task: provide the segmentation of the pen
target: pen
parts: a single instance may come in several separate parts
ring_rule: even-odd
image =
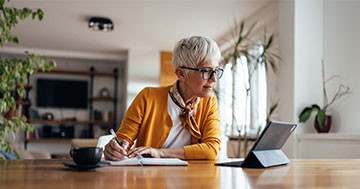
[[[113,129],[110,129],[110,132],[115,139],[115,140],[122,148],[122,144],[119,140]],[[127,153],[126,155],[125,153],[124,156],[128,157]]]

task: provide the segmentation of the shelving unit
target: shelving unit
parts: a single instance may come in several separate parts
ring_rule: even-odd
[[[55,69],[50,72],[46,72],[46,74],[60,74],[82,76],[89,77],[89,93],[88,104],[89,120],[82,120],[54,119],[50,120],[38,119],[31,119],[30,113],[27,114],[30,123],[36,124],[57,125],[68,124],[75,125],[83,125],[88,126],[88,134],[85,138],[94,138],[94,127],[99,126],[106,127],[108,131],[111,127],[112,128],[116,129],[117,124],[117,120],[118,88],[118,69],[116,68],[111,72],[102,72],[96,71],[94,67],[90,67],[89,71],[79,70],[75,70]],[[113,78],[114,83],[113,87],[114,91],[110,96],[102,96],[94,95],[94,80],[98,77],[108,77]],[[95,120],[94,113],[94,102],[112,102],[113,106],[111,119],[106,121],[102,120]],[[74,138],[47,138],[37,137],[32,134],[27,133],[25,137],[25,149],[29,142],[69,142]],[[30,112],[31,103],[29,99],[29,93],[32,87],[30,85],[26,90],[25,100],[20,100],[16,103],[21,104],[26,106],[28,112]]]
[[[110,119],[110,123],[114,123],[113,122],[113,120],[117,120],[117,102],[118,92],[117,94],[118,88],[118,70],[116,67],[113,71],[113,73],[111,73],[97,72],[94,67],[90,67],[90,87],[89,106],[90,104],[89,111],[89,117],[91,121],[96,121],[94,118],[94,111],[93,113],[94,107],[94,101],[112,101],[113,103],[113,117],[111,121]],[[113,96],[96,96],[95,97],[93,87],[94,89],[94,79],[96,76],[109,77],[113,77],[114,79],[114,91]],[[91,122],[89,126],[90,132],[91,133],[93,133],[94,123],[95,122]],[[116,125],[112,124],[112,128],[115,129]]]

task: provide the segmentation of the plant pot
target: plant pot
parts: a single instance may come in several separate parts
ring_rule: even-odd
[[[328,133],[330,131],[332,122],[332,116],[330,115],[326,115],[325,124],[323,127],[320,127],[320,125],[317,121],[317,116],[315,119],[315,124],[314,122],[315,128],[316,129],[318,133]]]

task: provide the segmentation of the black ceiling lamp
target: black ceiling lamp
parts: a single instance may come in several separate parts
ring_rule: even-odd
[[[89,28],[91,28],[96,31],[101,31],[108,32],[113,30],[114,28],[113,22],[108,18],[102,17],[91,17],[89,20],[88,24]]]

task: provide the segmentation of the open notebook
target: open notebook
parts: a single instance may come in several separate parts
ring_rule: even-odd
[[[236,161],[216,163],[214,165],[223,166],[239,167],[256,168],[263,168],[286,164],[290,161],[281,149],[284,144],[295,129],[297,125],[293,123],[282,122],[276,121],[271,121],[265,128],[257,140],[254,145],[245,158],[244,161]]]
[[[186,161],[181,160],[177,158],[153,158],[139,157],[140,156],[118,161],[111,161],[107,160],[106,162],[110,164],[111,165],[123,166],[128,165],[169,165],[188,165],[188,162]]]

